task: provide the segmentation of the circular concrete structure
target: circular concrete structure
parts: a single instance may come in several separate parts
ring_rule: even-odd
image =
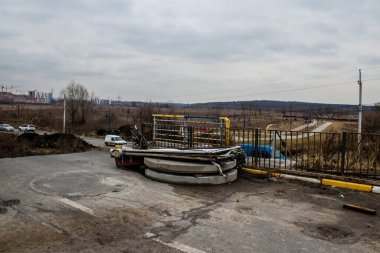
[[[219,169],[218,166],[210,162],[193,162],[185,161],[187,162],[172,160],[157,158],[152,158],[144,157],[144,163],[148,168],[153,169],[159,171],[177,173],[197,174],[210,173],[219,173]],[[220,164],[221,171],[227,171],[233,169],[236,165],[236,160],[231,161],[227,161]]]
[[[145,175],[149,178],[162,182],[169,183],[181,184],[202,185],[217,185],[232,182],[237,179],[237,169],[233,169],[225,173],[226,178],[218,174],[213,175],[209,175],[205,174],[200,176],[199,175],[195,176],[191,175],[179,175],[162,172],[146,168],[145,171]]]
[[[104,181],[104,177],[96,174],[82,171],[69,171],[65,172],[60,172],[52,174],[48,177],[44,177],[35,179],[30,182],[30,187],[37,192],[48,195],[64,196],[68,197],[79,196],[92,196],[106,193],[111,191],[116,188],[101,182]]]

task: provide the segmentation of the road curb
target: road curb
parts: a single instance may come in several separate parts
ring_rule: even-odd
[[[378,186],[373,186],[372,188],[372,192],[377,193],[379,193],[380,195],[380,187]]]
[[[369,185],[363,184],[354,183],[341,181],[328,179],[322,179],[322,183],[323,185],[334,186],[334,187],[350,189],[354,190],[370,192],[372,191],[373,186]]]
[[[380,194],[380,186],[374,186],[366,184],[361,184],[342,181],[337,180],[325,179],[324,178],[320,179],[300,176],[298,176],[287,174],[269,172],[262,170],[246,168],[243,168],[243,171],[253,174],[258,175],[265,175],[275,177],[279,177],[287,179],[303,181],[305,182],[325,185],[340,188],[355,190],[360,191],[371,192]]]
[[[268,175],[276,177],[278,177],[282,174],[278,173],[270,173],[266,171],[262,170],[253,169],[249,168],[243,168],[243,171],[253,174],[260,175]]]

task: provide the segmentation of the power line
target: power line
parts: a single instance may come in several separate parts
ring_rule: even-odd
[[[327,77],[336,76],[343,74],[351,73],[354,71],[350,70],[346,70],[348,71],[344,71],[330,74],[322,75],[316,77],[310,78],[301,79],[284,81],[271,82],[255,86],[254,89],[261,87],[265,87],[269,85],[284,84],[292,83],[322,79]],[[192,93],[194,94],[189,94],[178,96],[173,96],[167,97],[169,96],[161,97],[154,97],[154,99],[174,99],[190,97],[194,97],[204,95],[204,93]],[[230,89],[214,91],[213,94],[217,94],[235,91],[246,91],[250,88],[242,88],[238,89],[234,88],[236,89]],[[380,66],[373,66],[375,67],[367,68],[362,68],[367,70],[380,69]]]
[[[242,97],[253,96],[271,94],[276,94],[289,92],[305,90],[316,89],[325,87],[338,86],[347,84],[351,84],[355,83],[351,81],[349,82],[332,83],[328,84],[320,85],[306,87],[300,88],[290,89],[278,91],[266,92],[251,94],[236,96],[231,96],[227,98]],[[368,82],[377,80],[380,80],[380,79],[368,79],[363,81]],[[223,97],[226,98],[228,97]]]
[[[276,94],[289,92],[305,90],[320,88],[325,87],[337,86],[347,84],[352,84],[352,82],[342,82],[338,83],[333,83],[322,85],[312,86],[300,88],[289,89],[277,91],[264,92],[258,93],[248,94],[236,96],[222,97],[225,98],[229,98],[244,97],[261,95],[272,94]]]
[[[332,76],[348,73],[353,71],[351,70],[349,71],[341,72],[333,74],[323,75],[325,76],[320,76],[313,78],[302,79],[294,80],[283,81],[271,82],[259,85],[254,86],[256,87],[250,87],[253,88],[265,87],[269,85],[283,84],[294,83],[303,81],[307,81],[319,79]],[[235,89],[237,88],[233,89],[228,89],[224,90],[214,91],[214,95],[216,93],[224,93],[234,91],[244,91],[248,89],[246,88]],[[178,98],[189,97],[204,95],[204,93],[194,93],[192,94],[188,94],[179,96],[175,96],[174,98]],[[155,99],[166,98],[170,98],[168,97],[155,97]],[[169,97],[172,98],[173,98],[173,96]]]
[[[375,70],[380,69],[380,65],[375,65],[371,66],[367,68],[368,67],[361,68],[362,70],[366,70],[366,71],[370,70],[374,70],[375,68]]]
[[[260,95],[275,94],[290,92],[305,90],[316,89],[325,87],[329,87],[342,85],[349,84],[353,84],[353,82],[351,81],[345,81],[347,82],[332,83],[321,85],[312,86],[300,88],[290,89],[283,90],[277,91],[264,92],[249,94],[235,96],[221,97],[216,97],[207,99],[207,101],[215,99],[223,99],[234,98],[247,97]],[[380,80],[380,78],[375,78],[377,79],[370,79],[362,80],[365,82],[369,82],[373,81]]]

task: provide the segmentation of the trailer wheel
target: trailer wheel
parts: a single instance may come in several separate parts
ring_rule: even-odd
[[[119,158],[115,158],[115,163],[117,168],[123,168],[123,162],[121,157],[117,157]]]

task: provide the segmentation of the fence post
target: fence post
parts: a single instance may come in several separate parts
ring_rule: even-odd
[[[187,117],[183,122],[182,130],[183,132],[183,141],[184,143],[188,142],[188,138],[189,139],[187,135],[189,134],[185,132],[189,130],[189,128],[187,122]]]
[[[140,127],[140,131],[143,136],[145,136],[145,124],[143,123],[141,123]]]
[[[257,168],[258,160],[259,152],[258,147],[259,131],[256,127],[255,132],[255,141],[254,139],[255,145],[254,150],[255,154],[254,152],[255,156],[255,165]]]
[[[155,115],[153,118],[153,138],[152,136],[153,142],[156,138],[156,127],[157,123]]]
[[[342,136],[341,153],[341,169],[340,167],[341,171],[340,170],[341,174],[344,174],[345,166],[346,151],[347,137],[347,132],[343,132]]]
[[[193,147],[193,127],[189,126],[187,128],[187,141],[188,147]]]

